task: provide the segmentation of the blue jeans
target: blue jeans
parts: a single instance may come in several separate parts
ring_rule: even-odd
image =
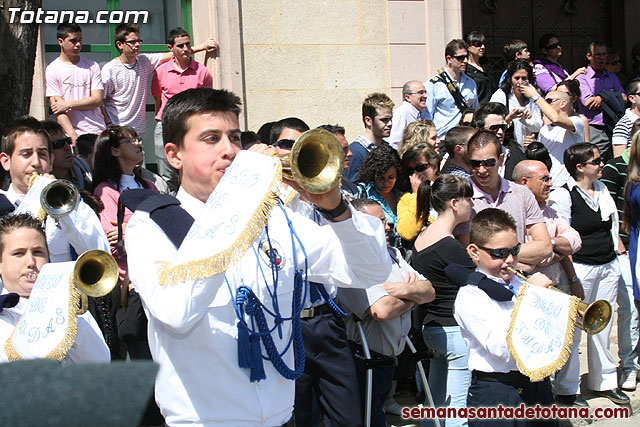
[[[639,344],[639,326],[640,321],[639,314],[635,306],[634,302],[631,273],[631,269],[628,255],[620,255],[618,258],[620,266],[621,276],[618,285],[618,290],[617,301],[619,306],[617,323],[618,331],[618,340],[619,348],[618,355],[620,359],[620,366],[623,370],[640,369],[639,360],[640,345]]]
[[[466,407],[468,390],[471,380],[471,374],[468,368],[467,348],[458,326],[424,326],[423,335],[426,345],[435,352],[435,356],[430,362],[428,382],[436,407]],[[467,419],[446,419],[446,426],[467,426]],[[422,427],[434,425],[433,420],[423,420]]]

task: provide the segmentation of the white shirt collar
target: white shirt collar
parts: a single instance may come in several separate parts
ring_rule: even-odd
[[[178,191],[176,197],[181,203],[181,207],[185,209],[192,217],[197,218],[197,216],[201,211],[205,204],[205,203],[201,201],[195,197],[191,195],[181,186]]]
[[[16,203],[20,203],[24,198],[26,194],[18,194],[15,190],[13,184],[10,184],[9,188],[4,193],[8,200],[13,204],[17,206]]]

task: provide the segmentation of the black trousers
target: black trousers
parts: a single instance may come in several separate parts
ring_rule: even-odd
[[[500,404],[504,407],[519,407],[523,402],[525,406],[534,407],[538,404],[542,406],[551,406],[554,402],[550,381],[548,377],[542,381],[533,383],[526,377],[520,373],[510,375],[508,379],[497,380],[480,375],[475,370],[472,375],[472,381],[469,389],[467,403],[467,407],[496,407]],[[514,419],[489,419],[485,420],[469,419],[469,426],[515,426],[519,427],[530,426],[558,426],[558,420]]]
[[[331,313],[317,315],[313,318],[301,320],[302,332],[306,356],[304,373],[296,382],[295,388],[296,392],[295,399],[294,417],[296,426],[312,426],[312,404],[314,392],[318,399],[325,427],[342,426],[356,427],[362,425],[360,399],[355,367],[350,349],[347,341],[344,321]]]
[[[371,427],[384,427],[387,425],[385,412],[383,407],[387,397],[391,389],[394,376],[395,365],[389,366],[376,366],[372,370]],[[360,398],[363,414],[363,425],[366,415],[366,386],[367,370],[362,347],[352,341],[348,341],[353,354],[359,386],[360,394]],[[389,360],[390,358],[370,350],[371,357],[377,359]]]

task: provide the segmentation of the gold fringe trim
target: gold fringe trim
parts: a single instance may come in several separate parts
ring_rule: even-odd
[[[298,192],[292,188],[290,188],[290,191],[285,200],[283,204],[285,205],[283,206],[288,206],[291,201],[298,195]]]
[[[28,190],[30,190],[33,185],[38,177],[40,176],[37,172],[33,172],[29,179],[28,186]],[[45,222],[44,221],[47,215],[42,206],[39,210],[37,216],[36,214],[36,219],[41,222]]]
[[[80,295],[79,291],[73,282],[73,275],[71,275],[69,281],[70,290],[70,295],[68,307],[68,317],[67,328],[64,339],[50,352],[45,356],[46,358],[61,361],[65,357],[75,341],[77,334],[77,312]],[[10,361],[23,360],[24,358],[17,350],[14,345],[13,339],[17,329],[17,324],[10,337],[5,344],[5,351]],[[23,314],[19,320],[18,325],[22,320]]]
[[[280,163],[278,163],[276,172],[269,189],[248,221],[244,229],[233,243],[226,249],[209,257],[170,267],[171,263],[167,261],[157,261],[158,271],[158,278],[160,286],[173,286],[179,283],[211,277],[226,270],[232,265],[240,261],[267,224],[271,214],[271,209],[279,203],[280,185],[282,178],[282,169]]]
[[[564,366],[570,356],[573,343],[573,336],[578,313],[577,308],[580,300],[576,296],[571,296],[570,303],[567,328],[561,352],[558,357],[554,361],[547,365],[530,371],[525,365],[516,352],[512,342],[512,336],[515,325],[515,319],[521,303],[525,291],[529,284],[525,283],[520,290],[512,312],[511,321],[507,334],[507,346],[510,353],[515,361],[519,371],[533,382],[538,382],[558,371]]]

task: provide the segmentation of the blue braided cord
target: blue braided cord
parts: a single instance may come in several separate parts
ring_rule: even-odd
[[[273,284],[273,294],[267,284],[268,290],[272,299],[272,303],[273,307],[275,313],[278,313],[277,319],[281,319],[279,313],[280,313],[277,292],[279,270],[276,257],[271,243],[267,224],[265,227],[265,233],[267,237],[267,241],[269,246],[269,258],[271,263],[271,267]],[[275,324],[278,328],[278,335],[281,340],[283,336],[282,331],[281,322],[276,321]]]
[[[304,292],[302,298],[302,302],[306,300],[307,293],[309,286],[307,274],[308,270],[308,256],[304,247],[301,240],[294,229],[290,220],[283,206],[278,204],[284,215],[290,230],[292,239],[293,256],[294,260],[294,265],[297,269],[297,255],[295,249],[294,236],[300,247],[302,251],[305,258],[304,263],[305,264],[304,271]],[[299,317],[300,313],[293,313],[292,315]],[[301,312],[302,308],[302,304],[299,311]]]
[[[292,317],[284,319],[278,314],[276,286],[278,276],[277,265],[267,229],[267,239],[270,249],[269,253],[272,266],[272,274],[275,281],[274,286],[275,299],[268,285],[255,248],[253,248],[258,261],[263,278],[273,302],[275,313],[271,312],[257,297],[254,292],[243,283],[237,290],[237,296],[233,299],[233,292],[227,279],[225,279],[231,295],[235,313],[238,318],[238,331],[243,330],[251,335],[260,337],[267,352],[267,357],[261,355],[263,359],[270,360],[277,371],[285,378],[295,380],[301,376],[304,371],[305,359],[304,347],[301,330],[300,315],[304,298],[301,298],[304,289],[305,298],[308,287],[307,271],[308,265],[307,254],[283,207],[279,204],[280,208],[285,216],[291,235],[294,272],[294,289],[292,303]],[[280,327],[282,320],[292,320],[292,333],[284,349],[281,353],[277,350],[271,334],[276,327]],[[243,367],[251,367],[251,381],[258,381],[265,378],[262,364],[254,361],[252,366],[242,366],[247,361],[240,361],[241,357],[239,353],[239,364]],[[281,358],[287,351],[293,342],[295,370],[290,369]],[[302,272],[296,269],[297,263],[296,240],[300,246],[305,257],[304,278]],[[275,325],[270,330],[264,314],[264,310],[274,318]],[[244,319],[244,312],[251,318],[251,328]],[[251,359],[251,354],[244,356],[243,360],[247,358]],[[258,331],[254,331],[257,323]]]
[[[319,292],[328,304],[335,315],[341,318],[346,318],[348,315],[330,296],[322,284],[316,284]]]

